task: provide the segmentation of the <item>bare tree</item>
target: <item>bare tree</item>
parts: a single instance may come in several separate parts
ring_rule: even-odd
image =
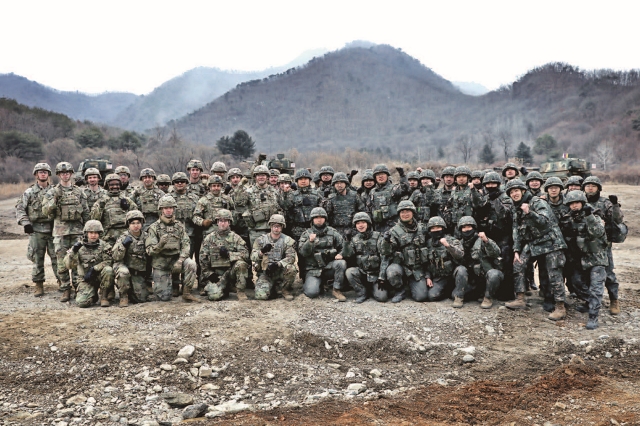
[[[504,162],[508,162],[509,158],[510,148],[512,144],[512,138],[511,131],[506,128],[501,128],[498,132],[498,139],[500,140],[503,151],[504,157]]]
[[[181,145],[182,143],[181,137],[178,133],[176,125],[175,126],[175,122],[170,132],[170,134],[167,142],[168,142],[169,146],[174,147],[174,148]]]
[[[456,140],[456,145],[458,149],[462,155],[464,164],[468,163],[469,160],[473,151],[473,147],[472,138],[467,134],[461,134]]]
[[[615,162],[615,155],[613,147],[614,145],[613,141],[609,140],[604,140],[606,141],[601,142],[599,146],[595,150],[595,156],[597,160],[601,165],[602,170],[607,171]]]

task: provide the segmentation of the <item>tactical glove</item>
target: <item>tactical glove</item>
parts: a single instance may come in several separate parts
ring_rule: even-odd
[[[264,255],[272,250],[272,245],[271,243],[267,243],[267,244],[263,246],[260,250]]]
[[[126,248],[127,248],[132,244],[133,240],[131,236],[127,236],[122,242],[122,245]]]
[[[391,236],[390,231],[386,231],[384,234],[384,240],[388,243],[392,242],[391,241]]]
[[[128,210],[130,206],[129,202],[124,198],[121,198],[120,201],[120,207],[124,210]]]
[[[609,200],[615,205],[619,204],[618,203],[618,199],[617,195],[609,195]]]
[[[358,170],[354,169],[352,171],[351,169],[350,175],[351,177],[355,176],[358,172]]]
[[[298,188],[297,184],[295,183],[291,183],[290,187],[291,187],[292,190],[297,190]]]
[[[528,173],[527,169],[524,166],[519,169],[520,173],[524,176]]]
[[[593,209],[592,208],[589,204],[585,204],[582,209],[585,215],[587,216],[592,214],[593,213]]]
[[[421,188],[420,186],[420,190],[422,193],[426,193],[427,188],[426,186],[422,186]]]
[[[219,250],[220,257],[226,259],[230,258],[229,257],[229,253],[228,249],[224,246],[221,246]]]
[[[233,188],[232,187],[230,184],[227,184],[225,187],[224,194],[227,195],[231,192]]]
[[[358,194],[362,194],[365,190],[365,187],[363,186],[361,186],[356,190]]]
[[[24,225],[24,233],[27,234],[32,234],[34,231],[32,224],[26,224],[28,225]]]
[[[207,228],[212,225],[213,221],[210,219],[204,219],[202,222],[202,226],[205,228]]]
[[[307,206],[307,207],[312,205],[311,201],[308,197],[304,197],[302,201],[303,206]]]
[[[347,228],[346,230],[345,228],[344,234],[347,241],[350,241],[353,234],[353,230],[351,228]]]
[[[165,235],[162,235],[157,245],[157,247],[161,248],[164,247],[169,240],[169,235],[167,234],[163,234]]]
[[[398,172],[400,177],[404,177],[405,175],[404,168],[402,167],[396,167],[396,169]]]
[[[97,273],[94,269],[94,267],[92,267],[87,270],[83,278],[86,283],[92,283],[90,282],[94,279],[94,275],[98,274]]]
[[[268,274],[272,274],[276,272],[279,268],[279,266],[278,262],[270,262],[267,267],[267,272]]]
[[[83,245],[83,243],[79,241],[72,246],[72,251],[76,254]]]
[[[330,195],[331,191],[331,187],[328,187],[324,189],[323,192],[324,197],[326,198]]]

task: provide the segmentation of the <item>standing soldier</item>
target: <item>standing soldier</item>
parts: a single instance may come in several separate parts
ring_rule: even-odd
[[[471,182],[475,188],[479,190],[482,194],[483,192],[483,186],[482,186],[485,173],[481,170],[475,170],[471,172]]]
[[[259,276],[255,285],[255,299],[260,300],[266,300],[277,295],[278,287],[282,295],[287,301],[293,301],[292,287],[298,272],[296,261],[295,241],[290,237],[282,233],[286,225],[284,216],[276,214],[271,216],[269,223],[271,230],[269,234],[262,235],[255,241],[251,254],[251,259]]]
[[[238,168],[231,168],[228,173],[228,178],[229,184],[225,189],[225,194],[229,195],[233,201],[235,208],[232,212],[234,218],[232,228],[234,232],[241,236],[246,243],[250,244],[248,227],[243,217],[243,213],[246,211],[249,200],[245,184],[247,180],[245,177],[243,183],[243,176],[241,170]]]
[[[170,176],[166,174],[161,174],[157,176],[156,186],[165,194],[169,193],[169,189],[172,180]]]
[[[211,233],[217,229],[216,220],[219,209],[234,210],[235,208],[232,198],[228,195],[225,195],[222,190],[224,182],[221,177],[215,174],[210,177],[208,184],[209,192],[204,196],[199,199],[197,204],[193,213],[193,223],[202,228],[204,237]]]
[[[565,183],[565,189],[566,189],[565,193],[567,193],[574,190],[582,190],[582,183],[583,179],[582,177],[577,175],[574,175],[569,177]]]
[[[355,258],[356,267],[347,268],[345,275],[349,283],[356,292],[356,298],[355,303],[361,303],[368,299],[368,295],[372,295],[374,299],[383,302],[387,300],[387,293],[384,284],[384,280],[381,276],[380,271],[382,257],[387,249],[385,240],[379,232],[373,230],[371,219],[366,212],[358,212],[353,217],[352,221],[358,233],[349,241],[345,243],[342,254],[344,258]]]
[[[436,190],[439,194],[442,202],[441,207],[444,207],[448,201],[449,198],[454,187],[455,181],[454,177],[455,171],[455,167],[451,166],[447,166],[441,171],[441,176],[443,187]]]
[[[455,167],[454,177],[455,185],[452,190],[449,198],[442,211],[442,215],[448,225],[448,233],[458,236],[459,229],[457,227],[458,221],[464,216],[473,216],[475,211],[482,203],[482,196],[476,187],[470,188],[469,183],[471,173],[468,167],[464,166]]]
[[[439,214],[441,205],[440,193],[435,188],[436,177],[434,171],[427,169],[421,172],[421,186],[418,190],[414,191],[409,200],[413,203],[417,211],[416,219],[423,224],[427,223],[430,218]]]
[[[112,257],[114,262],[113,271],[115,275],[115,283],[120,293],[119,307],[128,307],[129,295],[134,303],[142,303],[147,301],[148,293],[146,282],[147,273],[147,256],[144,241],[143,225],[145,221],[144,215],[138,210],[133,210],[126,213],[126,222],[129,229],[119,237],[112,249]]]
[[[504,186],[511,180],[518,178],[520,172],[526,175],[526,169],[522,166],[519,170],[516,164],[509,162],[507,162],[503,167],[502,171],[503,181]]]
[[[193,159],[188,162],[186,169],[189,176],[189,183],[187,187],[187,191],[195,193],[199,197],[204,196],[207,191],[206,185],[202,183],[200,177],[204,169],[203,163],[199,160]]]
[[[608,264],[606,267],[606,279],[605,283],[610,301],[610,311],[611,315],[616,315],[620,314],[620,308],[618,294],[619,284],[614,269],[614,264],[612,252],[612,242],[623,242],[627,234],[621,235],[618,225],[623,224],[624,216],[616,195],[611,195],[607,198],[601,197],[602,184],[599,178],[595,176],[590,176],[583,181],[582,186],[589,204],[595,210],[599,210],[603,216],[608,244],[607,249]]]
[[[222,162],[214,162],[210,170],[210,177],[216,175],[220,177],[223,182],[226,181],[227,175],[227,170],[226,165]]]
[[[109,307],[110,305],[107,294],[113,286],[113,274],[111,252],[111,246],[99,238],[104,229],[98,220],[90,220],[83,226],[84,237],[82,241],[77,241],[67,252],[64,258],[65,267],[77,271],[78,276],[82,277],[77,287],[75,300],[78,307],[87,308],[93,305],[98,299],[95,289],[100,288],[101,307]]]
[[[54,216],[53,230],[54,244],[57,259],[64,259],[67,251],[73,244],[81,239],[83,234],[83,224],[88,221],[90,212],[83,193],[81,189],[73,184],[72,178],[74,171],[73,166],[67,162],[61,162],[56,165],[56,174],[59,179],[59,183],[51,188],[45,195],[41,213],[46,217]],[[64,302],[70,301],[71,277],[65,263],[61,261],[57,262],[58,276],[61,282],[60,290],[64,293],[59,301]],[[74,285],[77,287],[78,277],[74,269],[72,273]]]
[[[592,330],[598,328],[598,317],[604,291],[604,284],[606,277],[606,269],[608,265],[607,252],[608,243],[606,237],[604,222],[600,217],[595,216],[592,206],[587,203],[587,199],[584,193],[580,191],[572,191],[565,197],[565,203],[571,211],[563,216],[560,223],[568,246],[568,257],[567,262],[572,264],[573,275],[571,279],[579,297],[585,301],[584,305],[576,308],[579,312],[589,312],[586,328]]]
[[[525,183],[528,188],[529,192],[534,196],[539,197],[544,194],[542,188],[544,181],[543,177],[538,171],[532,171],[526,175]]]
[[[349,182],[345,173],[339,172],[334,174],[332,182],[335,190],[330,193],[328,198],[323,202],[325,210],[329,216],[329,225],[338,231],[342,236],[345,241],[351,240],[353,231],[352,219],[355,213],[364,211],[366,208],[362,200],[358,195],[356,191],[349,188]]]
[[[556,177],[551,177],[544,183],[544,192],[546,193],[539,197],[545,199],[550,206],[558,222],[565,214],[569,212],[570,208],[564,204],[564,197],[562,193],[564,186],[560,178]]]
[[[113,172],[119,177],[121,184],[121,190],[125,193],[126,197],[133,199],[134,195],[135,188],[130,184],[130,179],[131,175],[129,167],[124,166],[118,166]],[[89,207],[92,208],[92,206]]]
[[[328,217],[324,208],[316,207],[310,213],[311,227],[303,232],[298,243],[300,255],[304,258],[306,272],[303,287],[304,294],[310,298],[318,297],[322,288],[323,280],[334,279],[332,295],[340,302],[345,302],[346,298],[341,291],[343,284],[346,267],[346,261],[342,259],[343,240],[341,235],[334,229],[326,224]]]
[[[97,200],[91,210],[91,219],[97,220],[101,222],[105,231],[102,239],[112,246],[118,238],[126,229],[126,213],[132,210],[136,210],[137,206],[133,200],[126,195],[126,191],[120,191],[119,185],[120,181],[119,177],[114,174],[110,174],[105,179],[105,185],[108,189],[108,193]]]
[[[100,181],[102,178],[100,173],[98,169],[94,168],[88,168],[84,174],[84,178],[87,184],[87,187],[84,187],[83,190],[86,200],[88,208],[91,209],[95,203],[103,194],[107,194],[107,191],[99,185]]]
[[[144,183],[142,187],[137,189],[134,193],[133,200],[145,217],[143,231],[146,231],[151,224],[158,220],[158,215],[157,204],[160,198],[166,194],[155,186],[156,174],[154,170],[150,168],[146,168],[140,171],[140,180]]]
[[[275,189],[279,190],[279,180],[280,172],[276,169],[270,169],[269,184],[275,188]]]
[[[400,183],[393,185],[389,178],[390,174],[389,170],[385,164],[377,164],[373,171],[373,175],[376,182],[376,187],[372,189],[370,193],[372,216],[375,230],[384,233],[396,225],[398,218],[398,213],[397,209],[398,203],[409,191],[409,185],[402,167],[396,168],[400,176]]]
[[[528,193],[526,185],[519,179],[513,179],[507,183],[505,191],[512,199],[514,203],[513,233],[514,245],[514,267],[516,300],[505,304],[508,309],[526,309],[524,294],[526,289],[526,278],[525,274],[528,266],[534,261],[538,261],[540,276],[547,280],[555,301],[555,309],[548,318],[555,321],[564,319],[566,315],[565,304],[565,292],[563,274],[562,270],[566,259],[563,252],[567,247],[554,215],[549,206],[545,201]]]
[[[371,206],[370,191],[374,188],[376,183],[374,178],[372,169],[366,169],[363,174],[361,182],[361,187],[357,188],[357,192],[366,206],[366,211],[371,212]]]
[[[217,209],[216,214],[217,227],[205,237],[200,254],[200,263],[202,270],[202,276],[201,280],[205,286],[204,291],[208,296],[208,300],[217,301],[227,296],[232,287],[236,289],[238,300],[243,301],[247,299],[245,292],[248,274],[249,253],[246,244],[242,238],[230,229],[233,218],[231,212],[226,209]]]
[[[295,182],[298,188],[289,196],[283,198],[283,207],[286,216],[289,220],[291,229],[289,235],[297,242],[305,230],[309,228],[309,224],[311,220],[310,215],[312,210],[320,205],[323,199],[321,193],[316,189],[311,187],[311,174],[305,169],[298,169],[295,175]]]
[[[153,270],[154,291],[158,299],[162,301],[171,301],[173,287],[178,285],[182,273],[184,286],[182,298],[186,302],[200,302],[200,300],[192,295],[191,291],[196,281],[197,267],[195,262],[189,258],[190,246],[189,238],[183,224],[175,219],[175,211],[177,204],[174,198],[167,194],[160,199],[158,206],[160,214],[159,220],[149,227],[145,240],[145,248],[151,259]]]
[[[325,198],[329,196],[333,189],[332,184],[332,180],[335,173],[334,169],[330,166],[322,166],[318,173],[320,180],[319,185],[317,185],[317,189]]]
[[[51,167],[46,163],[37,163],[33,170],[33,174],[36,178],[36,182],[26,190],[16,204],[16,215],[18,224],[23,226],[24,233],[29,235],[29,242],[27,256],[34,264],[32,271],[32,280],[35,285],[34,297],[40,297],[44,295],[43,285],[45,280],[45,255],[48,251],[54,273],[59,283],[57,261],[52,233],[54,216],[50,214],[45,215],[42,209],[46,192],[50,189],[49,177],[51,176]]]
[[[407,173],[407,178],[409,185],[410,188],[408,193],[404,196],[403,197],[404,200],[408,200],[412,194],[416,191],[420,189],[420,173],[416,171],[411,171]]]
[[[175,200],[177,205],[176,209],[174,213],[176,220],[180,221],[184,226],[187,234],[190,240],[190,253],[189,258],[193,258],[196,245],[194,240],[195,238],[195,225],[192,220],[194,211],[199,199],[195,193],[189,192],[187,190],[188,179],[186,174],[183,172],[177,172],[173,174],[172,179],[173,188],[170,194]],[[195,256],[199,256],[198,252]]]
[[[243,217],[248,226],[250,238],[251,246],[259,236],[270,232],[268,221],[272,214],[282,214],[282,210],[279,204],[279,198],[278,191],[268,184],[269,175],[269,170],[266,166],[258,165],[253,169],[253,176],[255,183],[247,189],[248,199],[247,210],[243,213]]]

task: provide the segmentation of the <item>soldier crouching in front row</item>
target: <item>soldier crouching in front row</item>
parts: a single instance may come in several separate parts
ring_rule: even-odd
[[[87,308],[94,304],[99,299],[95,289],[100,288],[101,307],[109,307],[110,304],[106,295],[113,285],[113,274],[111,252],[109,245],[100,239],[103,229],[102,224],[96,220],[88,220],[83,229],[84,236],[82,242],[78,241],[68,250],[64,260],[65,267],[70,270],[77,270],[78,277],[82,277],[76,290],[76,305],[81,308]]]
[[[139,303],[146,302],[149,294],[146,283],[147,269],[147,256],[145,248],[144,236],[142,230],[145,220],[143,213],[138,210],[133,210],[126,213],[126,223],[129,229],[118,238],[112,249],[112,256],[115,263],[113,268],[115,275],[115,281],[120,293],[120,300],[119,307],[128,307],[129,295],[134,303]]]

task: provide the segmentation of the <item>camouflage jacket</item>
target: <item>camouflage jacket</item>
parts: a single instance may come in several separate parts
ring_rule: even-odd
[[[365,211],[366,207],[356,192],[347,188],[344,196],[335,192],[329,195],[322,203],[329,217],[329,225],[337,229],[340,228],[348,228],[352,227],[352,218],[355,213]]]
[[[152,257],[152,267],[161,270],[171,270],[175,262],[178,258],[183,260],[189,257],[190,249],[190,241],[183,224],[173,218],[169,219],[161,215],[159,219],[149,227],[145,240],[145,246],[147,254]],[[159,243],[163,235],[168,235],[167,241],[164,246]]]
[[[452,278],[453,272],[459,263],[462,262],[464,255],[464,249],[461,242],[449,235],[444,236],[450,247],[446,247],[438,240],[435,241],[430,237],[426,239],[426,243],[421,250],[421,257],[424,264],[426,278],[430,279],[439,278]]]
[[[144,188],[144,186],[135,190],[133,199],[136,204],[145,217],[145,222],[149,222],[149,217],[153,217],[153,220],[157,220],[159,215],[158,202],[161,197],[165,195],[165,193],[154,185],[151,189]]]
[[[247,190],[249,199],[248,200],[247,210],[242,214],[249,229],[262,230],[269,230],[268,221],[272,214],[282,214],[282,209],[279,203],[279,196],[278,191],[274,189],[271,185],[267,184],[263,189],[256,185],[250,186]]]
[[[111,254],[111,248],[109,244],[102,240],[92,244],[88,244],[85,239],[82,246],[76,254],[72,250],[68,250],[63,260],[66,268],[73,270],[77,270],[77,274],[81,277],[84,277],[85,273],[92,267],[99,273],[105,266],[112,266],[113,260]]]
[[[315,276],[320,276],[321,271],[326,265],[334,260],[336,255],[341,253],[343,249],[343,239],[339,232],[330,226],[326,225],[320,229],[313,225],[303,232],[298,243],[299,251],[300,255],[304,258],[306,266],[308,272]],[[317,235],[313,242],[309,241],[309,237],[312,233]]]
[[[184,224],[187,233],[191,238],[194,234],[193,214],[199,199],[194,193],[190,193],[186,191],[181,195],[174,190],[169,193],[175,200],[178,206],[175,210],[174,214],[176,219]]]
[[[568,247],[567,256],[569,261],[575,264],[579,261],[581,266],[585,271],[595,266],[609,266],[607,251],[608,245],[606,237],[604,222],[599,216],[592,214],[587,216],[581,211],[578,212],[569,212],[562,216],[560,220],[560,226]]]
[[[198,198],[200,198],[206,194],[208,192],[206,186],[200,181],[193,183],[189,181],[186,187],[187,192],[195,194]]]
[[[405,194],[409,193],[410,189],[406,176],[401,178],[400,184],[393,184],[390,179],[383,185],[377,184],[370,192],[372,215],[373,223],[381,225],[395,223],[398,219],[398,214],[397,207],[399,202]]]
[[[146,272],[147,262],[147,255],[145,245],[145,240],[146,236],[143,232],[139,237],[136,237],[127,230],[118,238],[112,249],[112,257],[114,262],[123,263],[131,271]],[[129,235],[133,241],[126,249],[122,243]]]
[[[107,194],[108,196],[108,191],[101,187],[98,187],[98,191],[94,191],[89,187],[83,187],[82,190],[86,198],[87,205],[90,210],[95,203],[102,195]]]
[[[416,219],[421,222],[426,223],[428,222],[429,218],[439,215],[442,200],[439,192],[432,187],[428,186],[424,186],[413,192],[409,199],[415,206],[417,210],[417,214]]]
[[[454,184],[450,189],[447,189],[446,185],[442,184],[444,185],[440,188],[436,189],[436,192],[440,195],[441,201],[441,208],[445,208],[444,207],[447,203],[451,195],[452,191],[455,186]]]
[[[254,242],[251,254],[251,260],[255,266],[257,272],[264,272],[264,263],[278,262],[281,267],[292,265],[297,269],[296,261],[297,257],[295,246],[295,239],[283,234],[277,240],[273,240],[269,232],[257,238]],[[267,253],[263,255],[260,250],[267,244],[272,244],[272,249]]]
[[[548,194],[541,198],[545,200],[549,205],[554,214],[554,215],[558,222],[560,222],[561,218],[570,211],[570,208],[564,204],[564,194],[560,193],[558,202],[553,202],[548,196]]]
[[[43,206],[45,195],[50,188],[48,184],[43,188],[36,183],[29,187],[17,201],[16,206],[16,213],[17,223],[22,226],[31,224],[35,232],[44,233],[51,233],[53,228],[53,222],[54,216],[51,214],[45,215],[42,208]]]
[[[247,209],[249,201],[249,197],[245,187],[246,179],[245,177],[239,184],[234,187],[231,190],[227,195],[231,197],[236,208],[232,212],[234,222],[232,226],[233,231],[242,235],[246,235],[247,230],[247,226],[242,216],[242,215]]]
[[[310,213],[312,209],[321,205],[323,201],[321,193],[315,189],[310,187],[300,187],[292,192],[290,196],[283,200],[283,209],[285,210],[287,222],[291,231],[291,235],[295,238],[299,238],[305,230],[309,228],[310,218]]]
[[[389,231],[390,239],[385,250],[380,269],[380,278],[386,277],[386,269],[392,263],[398,264],[402,266],[406,276],[411,276],[417,280],[421,279],[424,275],[423,262],[421,258],[421,250],[425,243],[427,238],[425,225],[414,219],[412,227],[398,219],[398,223]]]
[[[218,210],[223,209],[232,211],[235,209],[235,205],[231,197],[222,193],[222,191],[218,196],[210,192],[199,199],[193,212],[192,220],[194,224],[203,228],[203,235],[207,235],[217,229],[216,218]],[[208,227],[204,229],[203,221],[206,219],[212,220],[212,224]]]
[[[496,193],[484,195],[481,205],[475,210],[475,218],[478,224],[478,230],[486,233],[488,238],[501,243],[512,240],[513,234],[513,219],[514,207],[512,199],[502,191]]]
[[[126,188],[122,189],[121,191],[121,195],[123,195],[133,200],[136,189],[135,186],[130,183],[128,183]]]
[[[137,206],[131,198],[125,196],[123,191],[116,195],[112,195],[108,192],[100,197],[93,206],[91,210],[91,218],[100,221],[104,228],[104,239],[113,243],[122,233],[127,228],[126,221],[126,212],[136,210]],[[128,209],[124,210],[121,206],[121,200],[125,199],[129,205]]]
[[[342,254],[345,259],[355,258],[356,264],[361,274],[366,274],[368,282],[375,282],[378,278],[383,278],[380,272],[382,263],[383,256],[388,254],[390,249],[380,232],[368,230],[362,233],[357,232],[355,236],[348,242],[344,244]]]
[[[599,210],[602,217],[603,217],[605,224],[605,230],[608,242],[612,240],[613,226],[623,223],[624,217],[619,204],[614,205],[609,199],[601,196],[599,192],[594,196],[587,196],[588,203],[591,205],[594,210]]]
[[[483,201],[483,197],[477,189],[471,188],[467,185],[461,186],[455,185],[447,201],[442,210],[442,215],[448,225],[449,229],[454,229],[462,216],[474,216],[474,211],[482,205]]]
[[[87,205],[84,194],[80,188],[75,186],[65,187],[59,184],[50,188],[45,195],[42,210],[42,215],[47,216],[54,215],[54,225],[52,235],[56,237],[68,235],[82,235],[84,223],[90,219],[90,211]]]
[[[521,203],[515,206],[514,211],[513,230],[514,252],[521,253],[528,248],[533,257],[550,253],[554,251],[567,249],[567,247],[554,215],[546,201],[542,200],[537,197],[532,197],[526,192]],[[519,206],[524,203],[529,203],[529,213],[525,214]]]
[[[230,230],[223,233],[216,229],[207,235],[203,241],[199,257],[202,274],[201,276],[205,278],[214,273],[216,269],[228,269],[232,266],[234,262],[241,260],[249,263],[249,253],[245,241],[237,234]],[[227,258],[220,256],[221,247],[225,247],[229,255]]]
[[[464,257],[459,263],[467,268],[469,273],[483,278],[488,271],[493,269],[502,270],[503,267],[500,248],[493,240],[489,239],[485,242],[476,235],[474,238],[467,240],[463,238],[461,241],[464,251]]]

